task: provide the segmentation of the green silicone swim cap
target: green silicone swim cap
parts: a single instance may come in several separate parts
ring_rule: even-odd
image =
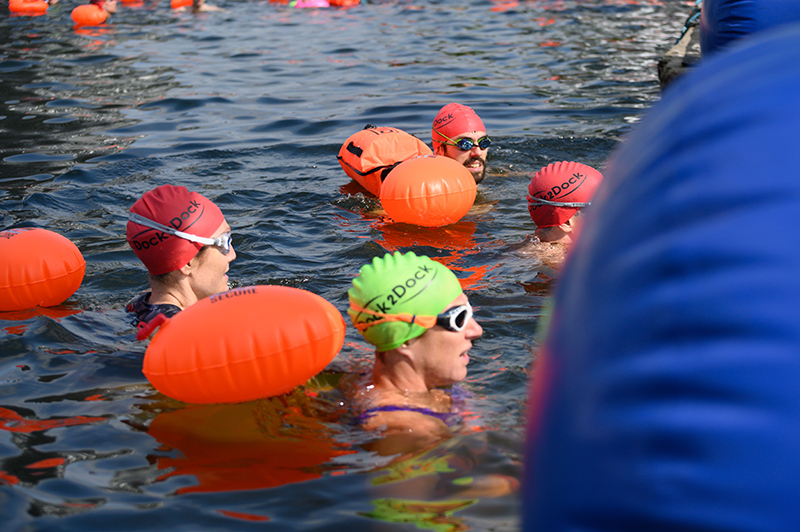
[[[377,257],[369,264],[363,266],[348,293],[351,306],[348,312],[354,325],[377,321],[377,317],[360,309],[386,314],[396,314],[403,313],[434,316],[442,312],[448,304],[463,292],[458,279],[447,267],[424,256],[418,256],[411,252],[405,253],[395,252],[381,258]],[[371,326],[362,331],[363,336],[381,352],[396,348],[408,340],[422,335],[427,329],[417,324],[400,321],[390,321]]]

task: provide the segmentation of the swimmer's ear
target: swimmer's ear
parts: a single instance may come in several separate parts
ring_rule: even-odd
[[[558,226],[561,230],[567,233],[568,233],[572,232],[575,228],[572,222],[573,217],[572,219],[571,217],[570,219],[566,221]]]
[[[412,351],[410,347],[410,343],[408,341],[395,348],[396,352],[404,357],[409,358],[413,358]]]
[[[186,276],[190,275],[195,268],[197,261],[198,256],[196,254],[188,263],[177,270]]]

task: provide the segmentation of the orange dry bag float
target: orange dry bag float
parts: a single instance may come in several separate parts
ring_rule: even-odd
[[[183,7],[189,7],[193,5],[193,0],[171,0],[171,8],[173,9],[177,9]]]
[[[108,18],[108,14],[102,7],[92,4],[87,4],[83,5],[79,5],[72,11],[71,16],[75,23],[82,26],[96,26],[102,24]]]
[[[243,402],[285,393],[302,384],[322,370],[338,353],[344,344],[345,324],[341,313],[325,299],[308,291],[284,286],[253,286],[239,288],[206,298],[170,318],[161,315],[141,328],[137,337],[146,339],[155,327],[161,326],[147,348],[142,369],[150,383],[163,394],[181,401],[198,404]]]
[[[337,157],[345,173],[374,195],[379,196],[382,182],[396,165],[410,158],[425,155],[432,155],[431,149],[419,139],[399,129],[391,127],[377,127],[368,124],[364,129],[356,133],[347,139],[341,148]]]
[[[47,307],[61,304],[80,287],[85,271],[85,260],[75,244],[65,237],[52,231],[38,228],[20,228],[0,232],[0,304],[0,311],[17,311],[40,306]]]
[[[469,170],[455,160],[442,156],[431,155],[411,159],[401,163],[387,176],[380,193],[381,204],[389,217],[395,221],[430,227],[442,226],[458,222],[469,210],[475,201],[477,190],[476,183]]]

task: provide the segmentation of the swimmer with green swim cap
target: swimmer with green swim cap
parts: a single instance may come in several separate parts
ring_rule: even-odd
[[[361,268],[348,293],[350,302],[348,312],[354,325],[376,349],[376,358],[372,376],[372,386],[367,387],[368,414],[362,421],[366,428],[384,428],[384,432],[428,436],[447,430],[446,417],[452,408],[452,398],[438,388],[447,387],[466,378],[472,341],[482,336],[482,327],[474,320],[472,308],[456,277],[449,269],[425,256],[396,252],[374,260]]]

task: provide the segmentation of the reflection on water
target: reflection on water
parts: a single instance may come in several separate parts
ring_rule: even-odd
[[[82,287],[61,307],[0,314],[0,499],[7,530],[237,529],[253,525],[283,530],[514,530],[519,526],[517,492],[527,389],[538,341],[534,331],[558,282],[560,260],[532,248],[525,193],[531,175],[550,162],[573,159],[602,170],[605,158],[639,115],[659,96],[655,61],[673,42],[691,6],[647,0],[364,1],[354,8],[303,10],[264,1],[214,0],[227,11],[198,14],[172,12],[164,0],[123,4],[107,26],[75,31],[65,1],[39,17],[13,16],[0,21],[0,229],[44,226],[75,241],[88,263]],[[371,352],[356,331],[348,327],[343,350],[319,380],[282,397],[236,405],[186,405],[165,399],[148,385],[141,372],[144,345],[136,341],[123,305],[147,285],[146,273],[124,241],[127,208],[147,190],[164,183],[182,184],[217,202],[232,225],[238,258],[228,272],[234,285],[279,284],[316,292],[345,312],[350,281],[371,257],[393,250],[424,252],[455,270],[485,331],[473,348],[465,388],[470,395],[463,431],[429,449],[383,457],[369,450],[373,437],[359,430],[335,375],[357,375],[370,368]],[[335,157],[343,141],[366,123],[398,127],[429,143],[431,118],[449,100],[476,108],[492,136],[487,178],[479,187],[476,209],[451,227],[432,229],[389,223],[376,202],[345,175]]]

